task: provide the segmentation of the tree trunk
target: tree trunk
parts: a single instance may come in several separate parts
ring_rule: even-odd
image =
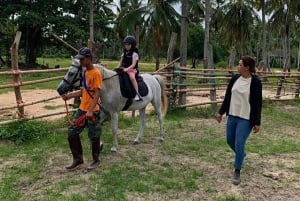
[[[159,68],[160,62],[160,51],[158,51],[160,50],[156,51],[155,57],[156,65],[156,72]]]
[[[233,68],[235,64],[233,63],[235,63],[236,51],[235,47],[233,45],[230,52],[229,63],[229,69],[232,70],[233,70]]]
[[[167,53],[167,63],[169,63],[173,60],[173,56],[176,45],[177,35],[177,33],[173,32],[172,31],[171,38],[169,44],[168,50]]]
[[[267,57],[266,42],[266,29],[265,12],[265,0],[261,0],[262,16],[262,35],[263,39],[262,52],[262,60],[264,64],[262,71],[265,72],[267,71],[268,63]]]
[[[135,25],[135,30],[134,31],[135,33],[134,34],[136,41],[136,47],[139,48],[139,45],[140,41],[139,43],[140,39],[140,29],[139,25]]]
[[[182,0],[182,9],[181,26],[181,30],[180,47],[180,58],[181,56],[180,62],[180,66],[186,66],[187,58],[187,28],[188,24],[187,9],[188,4],[187,0]]]
[[[204,47],[204,60],[203,58],[204,64],[204,68],[207,69],[209,68],[209,63],[211,63],[212,62],[208,60],[209,58],[209,38],[210,32],[209,34],[210,24],[210,8],[211,10],[210,0],[205,0],[205,30]]]
[[[180,1],[182,2],[181,8],[182,10],[181,27],[181,31],[180,50],[180,66],[182,67],[186,67],[187,63],[187,35],[188,17],[187,10],[188,4],[188,0],[184,0]],[[186,92],[181,92],[179,93],[179,97],[178,104],[181,105],[185,105],[186,103]],[[186,78],[182,73],[182,76],[180,78],[180,84],[182,84],[182,86],[180,86],[180,89],[186,89],[186,85],[185,87],[186,82]]]
[[[290,69],[290,42],[289,44],[288,34],[285,34],[283,42],[284,59],[283,71],[286,72],[288,71],[289,73]]]
[[[297,63],[298,73],[300,70],[300,44],[299,42],[298,51],[298,56]]]
[[[91,0],[89,1],[90,7],[90,13],[89,17],[90,21],[89,19],[90,31],[90,39],[93,43],[94,41],[94,14],[93,16],[94,11],[93,0]]]
[[[25,57],[26,66],[30,68],[35,67],[36,63],[36,47],[38,46],[38,42],[41,36],[41,29],[38,27],[33,27],[27,26],[26,37],[26,59]]]

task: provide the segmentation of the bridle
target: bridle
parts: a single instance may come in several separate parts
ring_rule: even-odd
[[[71,66],[79,70],[76,71],[76,73],[74,77],[71,81],[68,81],[67,78],[66,80],[64,76],[63,81],[68,84],[69,87],[67,88],[72,89],[71,86],[78,81],[80,82],[79,88],[81,86],[82,74],[82,66],[77,66],[72,64]]]

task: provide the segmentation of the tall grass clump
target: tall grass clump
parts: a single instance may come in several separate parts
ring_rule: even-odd
[[[17,122],[3,126],[1,127],[0,134],[0,139],[8,140],[18,144],[32,140],[36,140],[43,136],[47,134],[52,130],[50,122],[32,120],[34,121],[29,121]]]

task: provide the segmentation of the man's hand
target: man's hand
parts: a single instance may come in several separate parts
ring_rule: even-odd
[[[70,95],[68,94],[64,94],[62,95],[61,96],[64,101],[65,101],[70,99]]]
[[[92,121],[93,122],[95,122],[96,119],[95,118],[93,115],[93,112],[89,111],[87,111],[86,116],[86,118]]]

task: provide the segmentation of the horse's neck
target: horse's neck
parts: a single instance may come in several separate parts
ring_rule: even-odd
[[[103,79],[106,79],[116,74],[116,72],[111,70],[107,69],[100,64],[95,64],[95,66],[99,69],[102,74]]]

